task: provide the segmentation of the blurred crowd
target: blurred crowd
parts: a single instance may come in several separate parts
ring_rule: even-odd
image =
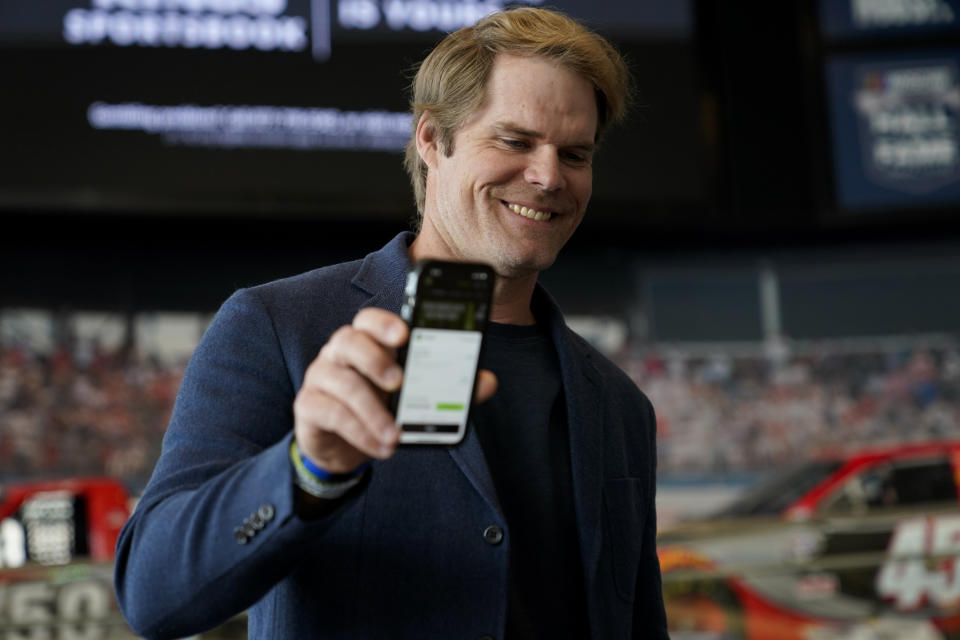
[[[960,348],[955,344],[932,346],[910,344],[897,349],[861,347],[854,351],[811,348],[806,354],[773,354],[733,358],[725,354],[692,358],[677,353],[666,355],[649,352],[641,356],[618,358],[621,365],[652,400],[658,416],[659,472],[663,475],[692,474],[719,475],[763,471],[828,452],[884,444],[960,437]]]
[[[142,487],[152,470],[183,371],[183,363],[165,364],[125,347],[108,351],[93,345],[80,352],[61,347],[44,354],[25,347],[0,344],[0,480],[94,474],[105,474],[124,479],[133,487]]]
[[[761,471],[826,451],[869,444],[960,437],[960,348],[954,344],[931,346],[912,344],[899,349],[861,348],[854,352],[825,349],[789,354],[691,356],[680,352],[626,349],[614,358],[650,397],[657,411],[660,475],[695,474],[711,476]],[[146,483],[157,457],[185,363],[162,361],[128,348],[103,349],[93,344],[81,350],[60,347],[42,353],[22,345],[0,345],[0,481],[21,478],[105,473],[123,479],[134,489]]]

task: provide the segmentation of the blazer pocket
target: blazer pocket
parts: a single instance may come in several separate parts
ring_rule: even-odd
[[[634,600],[638,568],[643,544],[643,532],[645,521],[643,506],[646,498],[642,480],[638,478],[619,478],[605,481],[603,490],[606,527],[606,534],[610,551],[614,584],[620,596],[629,601]]]

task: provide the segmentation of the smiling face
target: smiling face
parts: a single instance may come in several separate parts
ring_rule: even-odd
[[[501,278],[535,280],[538,271],[549,267],[582,220],[592,189],[592,159],[597,123],[597,106],[593,87],[585,78],[550,60],[499,54],[490,73],[485,102],[469,116],[454,136],[453,153],[447,156],[426,113],[420,121],[416,133],[416,145],[428,169],[423,225],[411,251],[414,258],[433,257],[490,263]]]

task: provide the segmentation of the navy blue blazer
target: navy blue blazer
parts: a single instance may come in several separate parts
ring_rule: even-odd
[[[506,615],[510,532],[503,518],[479,442],[472,430],[458,448],[400,448],[391,459],[374,463],[368,486],[326,518],[305,523],[293,511],[293,473],[288,453],[292,432],[292,404],[306,369],[328,337],[365,305],[399,310],[412,235],[400,234],[384,248],[358,261],[332,266],[234,293],[219,310],[188,365],[154,474],[117,544],[115,583],[121,609],[134,631],[148,638],[176,638],[200,632],[248,609],[250,638],[449,639],[502,638]],[[560,313],[544,291],[536,292],[549,307],[552,336],[557,349],[568,410],[574,497],[593,639],[667,638],[655,537],[655,421],[651,404],[626,375],[565,326]],[[500,527],[504,535],[488,535],[490,526]]]

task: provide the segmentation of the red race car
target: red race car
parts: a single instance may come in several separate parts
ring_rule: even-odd
[[[658,542],[671,635],[674,640],[693,639],[804,640],[871,639],[922,640],[960,637],[960,440],[873,448],[814,460],[783,471],[735,500],[713,516],[662,530]]]

